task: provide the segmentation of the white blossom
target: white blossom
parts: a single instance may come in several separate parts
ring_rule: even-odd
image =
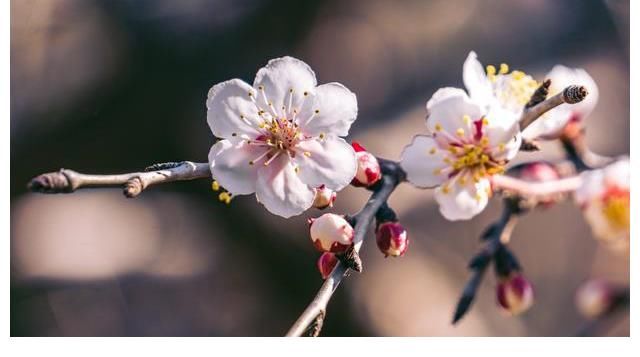
[[[207,121],[214,135],[222,139],[213,146],[209,154],[209,162],[213,178],[232,195],[245,195],[255,193],[257,198],[270,212],[283,217],[298,215],[312,206],[315,195],[315,188],[322,186],[338,192],[352,181],[357,169],[354,149],[341,137],[347,135],[350,127],[357,115],[357,105],[356,96],[340,83],[330,83],[317,86],[315,74],[306,63],[291,57],[282,57],[271,61],[259,70],[252,86],[239,79],[228,80],[212,87],[207,98]]]
[[[490,176],[504,172],[505,164],[518,153],[521,142],[517,114],[498,106],[489,107],[478,103],[470,98],[464,90],[456,88],[442,88],[437,91],[427,103],[427,135],[418,135],[402,152],[401,165],[407,174],[407,180],[417,187],[426,188],[436,187],[435,196],[444,217],[450,220],[470,219],[485,208],[491,193]]]

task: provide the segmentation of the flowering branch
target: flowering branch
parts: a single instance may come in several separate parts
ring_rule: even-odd
[[[384,206],[391,194],[399,184],[405,180],[405,173],[397,162],[383,159],[378,159],[382,172],[382,177],[379,182],[370,188],[373,193],[361,211],[351,217],[352,222],[355,222],[353,251],[357,254],[363,244],[365,236],[379,209]],[[349,269],[344,261],[339,261],[331,273],[327,278],[312,301],[289,330],[286,335],[288,337],[301,336],[312,327],[313,335],[317,336],[321,327],[317,322],[325,319],[327,306],[333,294],[342,280],[347,276]]]
[[[96,188],[103,187],[124,186],[123,192],[126,197],[133,198],[140,194],[143,190],[152,185],[169,182],[190,180],[211,177],[208,163],[197,163],[189,161],[174,162],[155,164],[146,168],[144,172],[139,172],[109,175],[97,175],[85,174],[66,169],[60,169],[59,171],[42,174],[32,179],[27,186],[30,191],[44,193],[70,193],[82,188]]]
[[[580,102],[588,95],[587,89],[583,86],[578,86],[572,85],[567,87],[561,92],[552,97],[540,102],[534,106],[525,108],[520,119],[520,124],[521,130],[523,130],[548,111],[564,103],[573,104]],[[532,98],[532,102],[536,98],[536,94],[540,95],[537,90]],[[541,87],[542,88],[550,82],[545,81]]]

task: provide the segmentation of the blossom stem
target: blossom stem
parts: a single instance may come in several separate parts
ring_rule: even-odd
[[[78,189],[123,186],[123,192],[125,196],[130,198],[135,197],[149,186],[169,182],[190,180],[211,177],[209,163],[197,163],[189,161],[153,164],[142,172],[138,172],[109,175],[99,175],[85,174],[66,169],[61,169],[56,172],[44,173],[32,179],[26,187],[31,191],[45,193],[71,193]]]
[[[567,87],[561,92],[531,107],[524,110],[520,119],[520,128],[523,130],[548,111],[564,103],[573,104],[580,102],[589,94],[584,86],[572,86]]]
[[[354,215],[352,218],[355,222],[354,233],[354,249],[357,254],[364,242],[364,238],[379,209],[384,206],[391,194],[399,184],[405,180],[405,173],[397,162],[382,159],[378,159],[382,172],[382,177],[379,182],[370,188],[373,193],[361,211]],[[288,337],[302,336],[314,322],[318,316],[325,317],[327,306],[333,294],[341,282],[348,274],[349,270],[344,263],[339,262],[330,275],[324,282],[314,298],[285,335]],[[315,335],[319,334],[318,330]]]

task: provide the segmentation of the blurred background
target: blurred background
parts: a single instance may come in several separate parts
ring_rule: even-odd
[[[396,160],[415,133],[424,132],[424,103],[439,86],[462,86],[462,64],[469,50],[475,50],[484,64],[506,62],[541,79],[556,63],[586,68],[600,86],[600,98],[594,113],[587,119],[589,143],[594,151],[611,156],[629,153],[629,1],[569,0],[298,1],[294,0],[12,0],[11,15],[11,336],[283,336],[323,283],[315,267],[318,254],[308,240],[306,217],[319,215],[315,209],[288,221],[268,213],[250,196],[236,198],[229,207],[219,202],[207,179],[156,186],[134,199],[126,199],[119,189],[82,191],[69,195],[41,195],[26,192],[26,183],[34,176],[64,167],[87,173],[116,173],[140,170],[151,163],[179,160],[205,161],[214,139],[206,123],[205,98],[211,85],[237,76],[251,83],[256,71],[272,58],[290,54],[310,64],[321,83],[340,81],[357,94],[360,112],[349,136],[380,156]],[[478,238],[485,227],[499,216],[500,202],[495,199],[486,211],[470,221],[451,224],[441,217],[430,193],[403,184],[390,200],[412,240],[405,257],[385,260],[371,239],[363,246],[364,273],[346,278],[331,302],[323,332],[325,336],[571,336],[585,323],[572,303],[576,287],[591,276],[629,284],[629,255],[612,253],[594,240],[580,212],[571,202],[531,213],[516,227],[512,245],[535,289],[536,303],[526,314],[512,319],[501,314],[495,303],[495,277],[488,273],[471,312],[455,327],[450,324],[456,301],[468,277],[466,262],[481,247]],[[366,191],[349,187],[339,194],[335,213],[355,213],[367,199]],[[520,155],[520,160],[561,158],[560,146],[550,142],[541,153]],[[628,336],[629,319],[623,316],[600,334]]]

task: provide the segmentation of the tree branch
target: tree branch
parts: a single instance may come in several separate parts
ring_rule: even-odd
[[[522,131],[546,112],[564,103],[573,104],[580,102],[588,95],[588,93],[585,87],[572,85],[567,87],[561,92],[552,97],[545,100],[531,107],[525,109],[520,119],[520,127]]]
[[[405,174],[398,163],[391,161],[382,159],[378,159],[383,173],[381,180],[372,188],[373,192],[370,198],[361,211],[351,218],[355,220],[354,235],[354,248],[355,252],[359,251],[363,243],[364,238],[369,228],[375,217],[377,211],[384,205],[391,194],[398,185],[405,180]],[[346,276],[349,270],[343,262],[339,261],[329,277],[323,283],[315,297],[286,334],[287,337],[302,336],[314,322],[319,315],[325,318],[327,305],[340,283]]]
[[[208,163],[196,163],[188,161],[155,164],[149,167],[143,172],[139,172],[109,175],[98,175],[84,174],[71,170],[63,169],[59,171],[42,174],[32,179],[26,187],[31,191],[45,193],[70,193],[82,188],[96,188],[103,187],[124,186],[123,191],[124,195],[130,198],[135,197],[148,187],[152,185],[169,182],[189,180],[211,177]]]

